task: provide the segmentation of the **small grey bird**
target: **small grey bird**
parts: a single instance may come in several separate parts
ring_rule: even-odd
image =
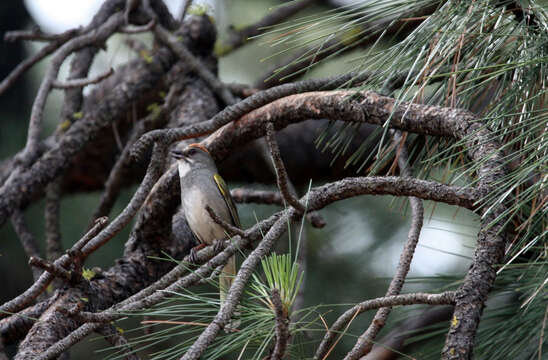
[[[223,220],[239,228],[241,227],[237,210],[226,183],[219,174],[214,161],[205,147],[197,143],[188,145],[184,150],[174,150],[170,153],[177,161],[181,190],[181,205],[191,230],[201,243],[198,247],[213,244],[215,240],[220,240],[227,237],[225,230],[211,218],[205,207],[209,206]],[[221,304],[225,301],[228,290],[236,273],[235,257],[233,255],[224,267],[220,277],[220,296]]]

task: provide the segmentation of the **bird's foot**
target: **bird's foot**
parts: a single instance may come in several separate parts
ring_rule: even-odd
[[[197,264],[198,263],[197,252],[202,249],[207,245],[203,243],[200,244],[190,249],[189,256],[189,262],[193,264]]]
[[[213,244],[213,248],[216,254],[217,253],[218,253],[225,249],[224,242],[224,240],[222,240],[216,239]]]

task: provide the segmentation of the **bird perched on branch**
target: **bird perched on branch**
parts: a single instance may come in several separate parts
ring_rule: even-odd
[[[209,206],[218,217],[228,223],[240,228],[241,226],[237,210],[226,183],[219,174],[214,161],[205,147],[197,143],[188,145],[184,150],[172,150],[171,154],[177,161],[181,190],[181,206],[191,230],[200,242],[199,247],[213,244],[216,240],[221,240],[227,237],[225,229],[214,221],[206,209]],[[221,304],[225,301],[228,290],[236,273],[235,257],[233,255],[224,267],[220,277],[220,296]]]

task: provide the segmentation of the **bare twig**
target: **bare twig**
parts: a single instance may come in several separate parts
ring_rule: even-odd
[[[37,267],[46,271],[59,278],[69,282],[73,281],[74,277],[73,278],[73,273],[53,263],[47,261],[38,257],[31,257],[29,260],[29,265]]]
[[[0,96],[24,73],[35,64],[56,50],[67,41],[80,33],[80,29],[72,29],[58,35],[54,35],[58,38],[49,44],[41,48],[37,53],[21,62],[17,66],[0,84]],[[23,38],[29,34],[26,31],[24,36],[23,33],[16,33],[15,39]],[[10,32],[5,35],[9,37]],[[13,36],[9,39],[14,39]]]
[[[62,33],[58,34],[52,34],[44,33],[37,27],[30,30],[18,30],[6,32],[4,36],[4,40],[8,42],[13,42],[21,40],[26,40],[46,42],[64,42],[73,37],[83,32],[83,27],[68,30]]]
[[[313,188],[301,201],[305,200],[309,195],[309,211],[318,210],[317,207],[312,206],[314,201],[317,201],[314,196],[322,197],[327,194],[347,197],[368,194],[384,195],[407,196],[417,197],[426,200],[431,200],[459,206],[466,208],[473,209],[475,200],[477,195],[472,189],[465,189],[453,186],[446,185],[433,181],[429,181],[412,178],[403,178],[395,176],[371,176],[367,177],[350,177],[334,182]],[[328,189],[329,185],[334,188]]]
[[[36,147],[39,140],[42,126],[41,127],[43,113],[46,101],[59,70],[62,64],[69,55],[76,50],[93,44],[100,45],[123,23],[123,15],[119,13],[114,15],[108,20],[94,31],[79,36],[72,39],[60,47],[52,61],[48,70],[44,77],[32,107],[30,120],[28,130],[27,141],[24,152],[24,157],[28,156],[36,151]]]
[[[115,69],[111,68],[109,70],[96,76],[92,78],[86,79],[75,79],[67,80],[63,82],[59,81],[53,81],[52,86],[54,88],[66,89],[71,88],[85,87],[85,86],[98,83],[112,75]]]
[[[241,188],[238,188],[231,190],[231,195],[236,203],[254,203],[284,206],[284,201],[280,193],[276,191],[260,190]],[[325,226],[325,221],[319,213],[315,211],[306,212],[306,219],[316,228],[321,228]]]
[[[278,191],[258,190],[242,188],[236,188],[231,190],[231,195],[236,203],[256,203],[270,205],[276,205],[283,206],[283,199]]]
[[[317,350],[314,357],[315,360],[324,359],[326,355],[332,350],[332,345],[336,335],[344,327],[357,315],[369,310],[402,305],[422,304],[439,305],[453,304],[455,300],[455,291],[449,291],[438,294],[416,293],[401,295],[387,296],[379,298],[368,300],[358,304],[343,313],[330,328],[324,337]]]
[[[11,221],[16,234],[19,238],[22,246],[26,254],[29,258],[36,257],[40,255],[38,244],[35,237],[30,230],[27,225],[25,221],[24,216],[22,212],[17,210],[11,215]],[[40,276],[42,272],[37,269],[32,268],[33,279],[36,281]]]
[[[396,272],[391,282],[387,291],[386,296],[398,295],[401,291],[410,268],[411,263],[419,238],[423,223],[424,211],[423,205],[420,199],[413,197],[409,197],[412,216],[412,222],[408,233],[408,237],[400,257]],[[378,310],[367,330],[359,337],[351,351],[346,355],[345,359],[356,359],[370,352],[373,345],[373,341],[385,324],[392,308],[387,307]],[[408,165],[408,155],[406,147],[404,143],[397,155],[401,175],[407,178],[411,176],[411,172]],[[398,146],[402,140],[400,131],[394,131],[393,142]]]
[[[281,157],[275,135],[274,125],[269,122],[266,125],[266,138],[268,146],[269,147],[275,169],[278,187],[286,203],[295,208],[298,212],[303,213],[306,211],[305,207],[298,201],[294,195],[290,193],[289,184],[289,179],[282,160]]]
[[[245,231],[242,230],[237,227],[230,224],[219,217],[209,205],[206,205],[206,210],[209,214],[215,223],[219,224],[230,236],[239,235],[237,236],[245,237]]]
[[[0,319],[10,313],[16,312],[22,309],[30,303],[34,299],[44,291],[49,284],[55,277],[49,272],[44,272],[37,281],[34,282],[32,286],[23,293],[15,298],[5,303],[0,306]],[[98,219],[94,227],[89,231],[79,240],[75,243],[71,249],[73,251],[80,251],[107,223],[107,217]],[[70,255],[64,255],[53,263],[57,266],[64,267],[71,263]]]
[[[270,298],[274,308],[276,325],[275,328],[276,341],[274,349],[269,359],[274,360],[280,360],[284,357],[286,350],[289,337],[289,331],[288,326],[289,320],[283,308],[282,301],[280,297],[279,290],[275,288],[272,288]]]

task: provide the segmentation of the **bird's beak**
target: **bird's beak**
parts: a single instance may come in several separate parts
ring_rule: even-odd
[[[178,160],[184,160],[185,156],[184,157],[184,152],[182,150],[174,149],[173,151],[172,149],[170,153],[172,157]]]

